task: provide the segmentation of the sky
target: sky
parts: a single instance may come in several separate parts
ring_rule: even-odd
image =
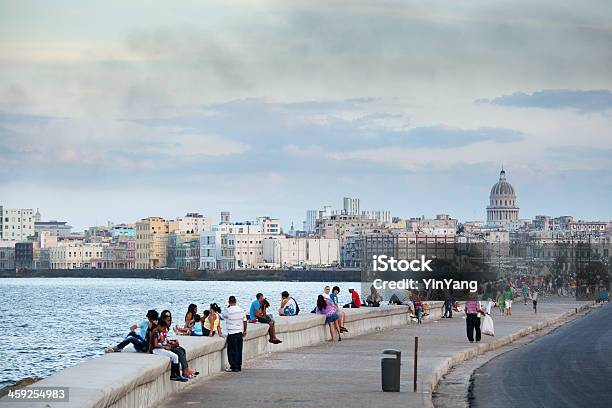
[[[148,215],[171,218],[197,211],[218,220],[220,210],[230,210],[235,221],[266,215],[282,219],[283,226],[300,228],[306,211],[330,205],[341,209],[343,197],[360,197],[362,209],[391,210],[393,216],[408,217],[446,213],[461,220],[485,220],[489,192],[503,166],[517,193],[520,219],[542,214],[594,220],[612,220],[612,3],[608,1],[425,1],[276,1],[234,0],[212,1],[15,1],[0,0],[0,206],[40,209],[44,219],[66,220],[77,229],[113,222],[133,222]]]

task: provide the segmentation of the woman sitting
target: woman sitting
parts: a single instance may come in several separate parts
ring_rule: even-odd
[[[211,337],[218,333],[219,336],[222,336],[221,328],[220,323],[220,318],[221,308],[215,303],[211,303],[208,316],[204,319],[203,328],[203,335]]]
[[[338,335],[338,341],[341,341],[341,335],[339,321],[339,317],[335,306],[327,299],[325,299],[322,295],[318,295],[317,301],[316,314],[323,315],[325,316],[325,324],[327,324],[329,328],[332,342],[334,339],[333,329],[335,328]]]
[[[332,294],[330,296],[330,300],[335,307],[339,317],[339,321],[340,331],[343,332],[349,332],[347,331],[349,330],[344,327],[345,316],[346,318],[345,312],[340,309],[338,299],[338,294],[340,293],[340,289],[338,286],[334,286],[332,290]]]
[[[164,319],[160,319],[150,335],[149,352],[153,354],[165,356],[171,359],[171,370],[170,381],[178,381],[185,382],[189,380],[181,375],[180,372],[179,358],[177,354],[171,351],[171,347],[167,338],[168,330],[167,323]]]
[[[170,350],[178,356],[180,364],[182,367],[182,375],[189,379],[193,378],[199,374],[199,372],[195,372],[189,367],[188,362],[186,356],[186,350],[182,347],[181,347],[177,338],[176,334],[171,331],[168,331],[167,338],[168,343],[170,346]],[[160,321],[164,320],[168,328],[172,326],[172,316],[169,310],[164,310],[160,315]]]
[[[174,333],[181,335],[190,335],[192,327],[195,322],[194,318],[197,313],[197,304],[190,304],[187,311],[185,315],[185,322],[183,327],[181,327],[177,324],[174,328]]]

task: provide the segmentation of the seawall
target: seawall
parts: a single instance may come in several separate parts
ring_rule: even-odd
[[[150,407],[170,395],[192,386],[206,378],[222,371],[226,365],[225,339],[217,337],[213,338],[184,336],[179,338],[182,346],[186,349],[190,366],[200,372],[198,379],[183,383],[169,381],[170,364],[168,358],[148,354],[123,352],[104,355],[63,370],[35,384],[34,387],[69,387],[69,402],[56,403],[50,402],[20,402],[19,407],[77,407],[82,408],[93,407],[97,408],[108,407],[119,408]],[[266,354],[290,350],[321,343],[329,339],[329,329],[324,324],[324,317],[306,313],[295,317],[280,317],[276,318],[277,336],[284,341],[278,345],[273,345],[268,342],[267,333],[268,326],[264,324],[249,324],[247,336],[244,345],[243,359],[247,360]],[[349,331],[344,337],[348,338],[380,330],[412,324],[407,306],[383,306],[378,308],[342,309],[346,314],[345,325]],[[439,318],[440,313],[439,303],[431,302],[431,319]],[[0,400],[0,406],[13,403],[5,397]]]

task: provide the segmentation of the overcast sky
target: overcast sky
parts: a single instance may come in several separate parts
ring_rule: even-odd
[[[306,210],[331,205],[341,208],[343,196],[360,197],[362,209],[390,209],[393,215],[404,217],[447,213],[462,220],[485,219],[489,192],[503,165],[517,193],[521,219],[541,214],[570,215],[583,219],[612,220],[612,1],[584,1],[335,1],[123,1],[19,1],[0,1],[0,203],[12,207],[40,208],[44,219],[68,220],[76,229],[108,221],[131,222],[153,214],[169,218],[196,211],[217,218],[220,210],[230,210],[235,221],[266,215],[281,218],[285,227],[300,227]]]

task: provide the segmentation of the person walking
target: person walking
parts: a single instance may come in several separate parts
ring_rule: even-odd
[[[504,293],[504,300],[506,312],[507,315],[510,316],[512,315],[512,305],[513,297],[512,286],[508,285],[505,290]]]
[[[532,297],[531,295],[533,306],[534,314],[537,314],[537,309],[538,295],[538,291],[535,287],[532,292]]]
[[[452,318],[452,309],[454,302],[454,301],[453,297],[449,294],[447,298],[445,300],[443,305],[444,307],[444,313],[443,318]]]
[[[475,294],[471,299],[467,300],[465,304],[466,320],[467,337],[470,343],[474,343],[474,330],[476,334],[475,338],[476,342],[480,342],[481,338],[480,322],[480,318],[478,317],[478,313],[485,314],[481,307],[480,303],[477,299]]]
[[[245,312],[241,307],[236,304],[236,299],[233,295],[228,298],[228,307],[220,314],[225,321],[227,334],[226,338],[227,354],[229,366],[225,371],[236,372],[240,372],[242,363],[243,341],[247,334],[247,321]]]

